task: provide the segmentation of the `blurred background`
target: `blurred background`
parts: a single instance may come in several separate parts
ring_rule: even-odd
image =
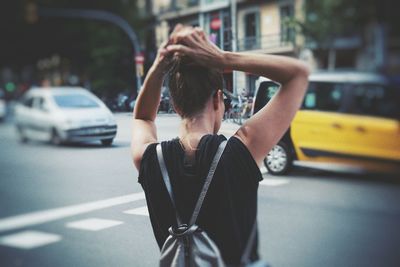
[[[301,108],[287,132],[266,157],[260,169],[264,178],[259,187],[259,208],[260,255],[274,266],[400,266],[400,230],[400,182],[400,21],[396,0],[75,0],[2,0],[0,7],[0,266],[156,266],[159,253],[149,221],[146,203],[130,157],[131,113],[143,80],[155,57],[158,47],[178,23],[202,27],[211,41],[224,50],[282,55],[297,58],[308,64],[312,71],[308,90]],[[220,133],[229,137],[252,115],[265,105],[277,91],[278,85],[266,78],[247,73],[223,70],[226,112]],[[171,105],[168,88],[163,86],[157,122],[159,140],[165,140],[176,137],[180,122]]]
[[[80,85],[95,92],[99,97],[109,100],[122,93],[135,98],[137,90],[137,77],[142,79],[154,58],[157,48],[177,23],[203,27],[212,41],[225,50],[248,51],[286,55],[303,59],[314,69],[371,71],[394,75],[399,73],[399,18],[394,7],[395,1],[385,0],[380,1],[370,0],[361,1],[353,0],[324,1],[304,0],[281,1],[173,0],[63,1],[18,0],[1,2],[1,30],[3,37],[0,46],[0,85],[8,99],[18,97],[31,86],[54,85]],[[225,76],[227,90],[237,93],[245,89],[254,93],[256,77],[249,74],[238,74],[233,82],[232,72],[226,71]],[[83,8],[87,13],[77,11]]]

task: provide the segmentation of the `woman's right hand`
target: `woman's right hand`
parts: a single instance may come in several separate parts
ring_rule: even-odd
[[[225,68],[224,67],[224,51],[219,48],[209,40],[203,30],[197,27],[196,28],[186,27],[180,31],[176,32],[171,38],[171,44],[166,47],[167,51],[187,56],[193,59],[194,62],[200,65],[207,67],[213,67],[221,69]]]

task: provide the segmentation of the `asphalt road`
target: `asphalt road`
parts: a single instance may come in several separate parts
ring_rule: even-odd
[[[146,211],[146,204],[130,156],[130,118],[128,114],[118,114],[118,134],[113,147],[105,148],[96,143],[55,147],[45,143],[35,142],[20,144],[10,121],[0,125],[0,266],[80,266],[141,266],[156,266],[159,254]],[[273,177],[265,173],[259,189],[259,212],[260,254],[273,266],[288,267],[371,266],[400,267],[400,178],[376,175],[364,176],[298,168],[289,176],[282,178]],[[174,116],[164,115],[157,119],[159,137],[163,140],[177,136],[178,119]],[[228,136],[237,126],[224,124],[221,132]]]

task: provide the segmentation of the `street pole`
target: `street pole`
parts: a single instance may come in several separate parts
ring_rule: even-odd
[[[237,9],[236,0],[231,0],[230,3],[231,23],[231,31],[232,37],[231,35],[232,43],[232,52],[236,52],[237,50],[237,35],[236,31],[237,27],[237,18],[236,20]],[[236,71],[232,70],[232,84],[233,94],[236,95],[237,95],[236,81],[236,75],[237,75]]]
[[[97,10],[75,9],[49,8],[38,7],[38,12],[39,16],[48,17],[76,18],[95,20],[105,21],[113,24],[117,26],[124,31],[127,35],[130,41],[134,51],[135,55],[135,62],[136,64],[136,59],[142,57],[139,42],[136,34],[131,27],[128,22],[121,17],[109,12],[105,11]],[[137,87],[137,91],[139,91],[141,87],[141,77],[139,68],[135,65],[136,71]]]

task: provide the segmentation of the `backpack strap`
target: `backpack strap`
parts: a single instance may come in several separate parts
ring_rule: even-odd
[[[207,176],[201,192],[198,200],[189,223],[189,226],[194,225],[196,221],[203,203],[205,197],[212,180],[218,164],[221,157],[226,146],[228,140],[224,140],[226,141],[221,142],[215,155],[211,164],[211,166]]]
[[[225,140],[220,144],[216,153],[214,157],[209,171],[198,200],[195,207],[194,211],[190,220],[189,226],[195,224],[203,202],[216,169],[219,161],[225,148],[227,141]],[[178,225],[182,225],[182,222],[177,211],[175,200],[173,195],[172,188],[168,172],[165,163],[163,155],[162,150],[161,144],[157,144],[156,148],[158,160],[165,185],[170,197],[175,213]]]
[[[165,163],[162,151],[161,143],[158,143],[156,147],[157,155],[160,168],[161,172],[164,182],[165,185],[171,200],[172,205],[175,211],[176,218],[178,226],[183,224],[182,223],[182,222],[177,211],[175,200],[173,196],[172,188],[168,172]]]

